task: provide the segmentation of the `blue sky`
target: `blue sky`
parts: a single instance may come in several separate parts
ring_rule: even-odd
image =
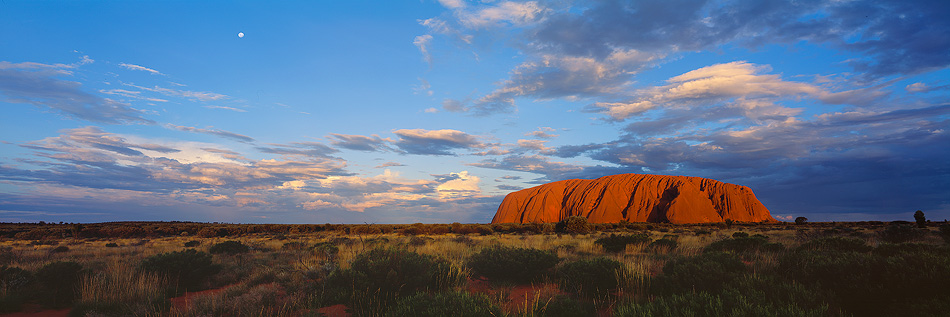
[[[789,220],[800,215],[820,221],[909,219],[920,208],[931,219],[950,219],[950,37],[949,4],[944,1],[345,1],[341,2],[289,1],[7,1],[0,6],[0,221],[68,221],[171,220],[282,223],[378,223],[489,222],[505,193],[552,181],[629,173],[699,176],[749,186],[777,218]]]

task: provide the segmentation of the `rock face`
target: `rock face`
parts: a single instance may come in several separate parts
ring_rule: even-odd
[[[554,182],[510,193],[505,197],[491,223],[509,223],[556,222],[571,216],[583,216],[593,223],[616,223],[625,220],[632,222],[702,223],[730,220],[741,222],[777,222],[755,196],[750,188],[699,177],[673,176],[638,174],[622,174],[602,177],[594,180],[576,179]]]

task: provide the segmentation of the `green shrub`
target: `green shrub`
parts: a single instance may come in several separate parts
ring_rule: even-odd
[[[900,244],[882,243],[878,247],[873,249],[872,253],[876,255],[887,257],[926,254],[939,254],[942,252],[948,252],[947,247],[921,243],[904,243]]]
[[[16,267],[2,266],[0,269],[0,287],[9,291],[19,290],[24,288],[34,280],[33,274],[26,270]]]
[[[836,251],[839,252],[869,252],[872,248],[866,244],[863,240],[851,238],[835,237],[826,237],[809,241],[799,246],[798,250]]]
[[[674,250],[678,247],[678,242],[673,239],[664,238],[660,239],[654,241],[648,245],[648,248],[653,251],[663,250],[668,251]]]
[[[784,246],[777,243],[769,243],[767,237],[759,234],[747,237],[740,235],[738,237],[717,241],[710,244],[703,250],[706,252],[723,252],[748,253],[758,251],[767,251],[772,252],[784,250]]]
[[[114,248],[120,246],[116,243],[107,243],[105,246],[105,247],[110,248]]]
[[[250,252],[249,251],[251,248],[238,241],[231,240],[223,242],[212,245],[209,249],[210,254],[226,254],[231,255]]]
[[[711,294],[706,292],[675,294],[659,297],[650,302],[621,305],[616,308],[613,316],[621,317],[636,316],[664,316],[706,316],[729,317],[762,316],[781,316],[785,317],[812,316],[829,316],[827,307],[812,309],[801,307],[794,303],[778,304],[762,303],[737,293],[728,295]]]
[[[612,290],[616,289],[619,284],[619,276],[623,275],[623,266],[619,261],[604,257],[597,257],[599,258],[581,260],[565,264],[557,269],[558,277],[562,289],[569,292],[573,292],[585,296],[599,296],[608,294]]]
[[[199,246],[201,243],[201,242],[197,240],[193,240],[184,243],[184,247],[191,248]]]
[[[335,244],[331,242],[321,242],[316,244],[311,248],[314,252],[323,254],[329,257],[335,257],[339,251],[339,247]]]
[[[539,301],[534,304],[533,316],[544,317],[583,317],[596,315],[595,306],[591,303],[585,303],[565,295],[558,295],[546,301]]]
[[[579,216],[571,216],[558,222],[555,227],[555,231],[560,233],[581,234],[587,234],[590,230],[590,226],[588,222],[587,218]]]
[[[939,226],[939,236],[943,238],[945,242],[950,243],[950,224],[944,224]]]
[[[434,240],[433,238],[417,236],[413,236],[409,239],[408,244],[412,246],[422,246]]]
[[[281,249],[286,250],[301,250],[306,248],[306,246],[303,242],[295,241],[291,241],[293,242],[288,242],[283,244],[281,248]]]
[[[484,249],[468,258],[467,265],[474,274],[486,277],[493,280],[521,283],[534,281],[540,278],[561,261],[554,251],[500,246],[493,246]]]
[[[167,275],[171,280],[176,282],[179,291],[192,290],[198,289],[204,281],[212,275],[216,274],[221,268],[217,265],[213,264],[211,255],[207,253],[197,251],[193,249],[160,254],[148,257],[141,262],[139,266],[141,270],[151,272],[163,274]]]
[[[803,251],[791,253],[780,259],[777,270],[804,284],[818,285],[834,294],[833,300],[848,313],[858,316],[871,315],[942,315],[946,312],[928,311],[936,306],[920,305],[904,305],[912,302],[933,303],[933,299],[950,297],[950,288],[945,287],[950,284],[950,252],[945,248],[921,244],[889,245],[885,244],[870,253]]]
[[[735,232],[732,234],[732,238],[748,238],[750,234],[743,232],[739,231],[741,232]]]
[[[456,317],[502,316],[504,314],[499,307],[495,305],[488,299],[482,296],[470,294],[466,292],[458,291],[442,292],[431,294],[421,293],[398,301],[392,308],[387,311],[386,316],[429,317],[455,316]]]
[[[38,270],[36,274],[36,279],[42,287],[42,294],[40,298],[40,302],[47,306],[57,308],[65,307],[71,304],[77,295],[79,283],[83,273],[83,267],[79,263],[70,261],[66,262],[62,261],[47,264]]]
[[[486,225],[476,225],[475,228],[476,232],[481,235],[490,235],[494,233],[494,229],[490,226]]]
[[[12,262],[19,260],[22,256],[21,252],[14,251],[12,247],[0,247],[0,265],[6,265]]]
[[[669,261],[663,267],[663,274],[655,278],[651,284],[654,293],[674,293],[682,291],[715,291],[720,289],[728,282],[736,279],[747,273],[747,268],[737,256],[733,254],[718,252],[707,252],[694,257],[676,258]]]
[[[31,296],[32,290],[28,289],[34,282],[35,278],[31,272],[17,267],[2,266],[0,269],[0,295],[0,313],[11,313],[21,310],[23,305]]]
[[[50,250],[50,253],[64,253],[69,251],[70,250],[69,247],[65,246],[58,246]]]
[[[349,269],[333,271],[326,280],[321,298],[323,304],[344,303],[358,315],[379,315],[386,311],[388,306],[400,298],[406,297],[422,291],[436,291],[447,290],[464,282],[464,277],[445,260],[427,255],[418,254],[404,249],[375,249],[359,255],[353,260]]]
[[[892,224],[880,233],[882,240],[891,243],[903,243],[922,238],[924,235],[924,231],[909,225],[903,224]]]
[[[629,244],[643,244],[650,243],[651,239],[647,234],[639,233],[640,234],[626,235],[620,235],[612,234],[609,236],[597,239],[594,243],[603,247],[606,251],[615,253],[624,251]]]

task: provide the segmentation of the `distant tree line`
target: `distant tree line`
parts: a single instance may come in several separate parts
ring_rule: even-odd
[[[683,225],[677,225],[662,223],[586,223],[586,219],[573,217],[559,223],[545,223],[465,224],[460,223],[442,224],[240,224],[181,222],[118,222],[79,224],[59,223],[0,223],[0,238],[27,240],[51,240],[69,238],[147,238],[177,236],[220,237],[232,237],[257,234],[280,235],[310,234],[324,232],[353,235],[376,234],[436,235],[441,234],[472,234],[487,235],[495,233],[522,234],[557,233],[583,234],[589,232],[617,232],[651,230],[658,230],[662,232],[690,229],[715,228],[723,228],[731,226],[788,226],[788,223],[765,224],[732,222]],[[857,226],[873,227],[885,226],[885,222],[877,221],[855,222]],[[815,227],[833,227],[841,224],[822,222],[810,223],[806,224]],[[803,220],[795,223],[804,224]]]

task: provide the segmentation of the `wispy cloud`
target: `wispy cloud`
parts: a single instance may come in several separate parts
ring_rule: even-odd
[[[268,146],[257,147],[258,150],[265,153],[276,154],[288,156],[298,156],[324,158],[332,158],[331,154],[339,152],[338,150],[324,144],[316,142],[297,142],[289,144],[268,144]]]
[[[425,34],[427,35],[421,35],[414,38],[413,44],[417,46],[419,50],[422,54],[424,59],[427,63],[432,63],[432,58],[428,48],[433,38],[431,35]]]
[[[193,127],[173,125],[174,124],[165,124],[164,127],[171,129],[181,131],[196,133],[208,134],[231,139],[246,143],[252,143],[256,140],[253,138],[248,136],[226,131],[215,129],[205,129]]]
[[[52,109],[69,117],[95,122],[111,124],[151,124],[155,122],[143,117],[143,112],[133,108],[128,104],[91,94],[82,90],[82,83],[69,81],[60,78],[73,74],[69,69],[75,66],[63,65],[49,65],[37,63],[22,63],[16,64],[5,62],[0,62],[0,92],[5,98],[5,102],[27,104]]]
[[[332,139],[331,144],[339,148],[343,148],[353,150],[370,152],[387,150],[386,144],[387,140],[382,139],[376,135],[371,136],[353,135],[349,135],[332,133],[328,136]]]
[[[204,106],[205,108],[214,109],[220,109],[233,111],[238,112],[247,112],[247,110],[236,108],[224,106],[216,106],[213,105],[209,106]]]
[[[178,97],[202,101],[212,101],[230,98],[226,95],[210,92],[200,92],[166,88],[157,86],[149,87],[138,86],[133,84],[125,83],[124,85],[148,91],[160,93],[167,96]]]
[[[375,166],[375,168],[380,168],[395,167],[399,167],[406,166],[406,165],[401,163],[395,162],[388,162]]]
[[[129,98],[157,102],[167,102],[168,100],[143,96],[140,91],[133,91],[121,89],[103,89],[98,91],[103,94],[114,95]]]
[[[159,75],[165,75],[160,72],[156,70],[142,66],[138,65],[124,63],[120,63],[119,66],[130,70],[141,71],[150,72],[148,73]]]

